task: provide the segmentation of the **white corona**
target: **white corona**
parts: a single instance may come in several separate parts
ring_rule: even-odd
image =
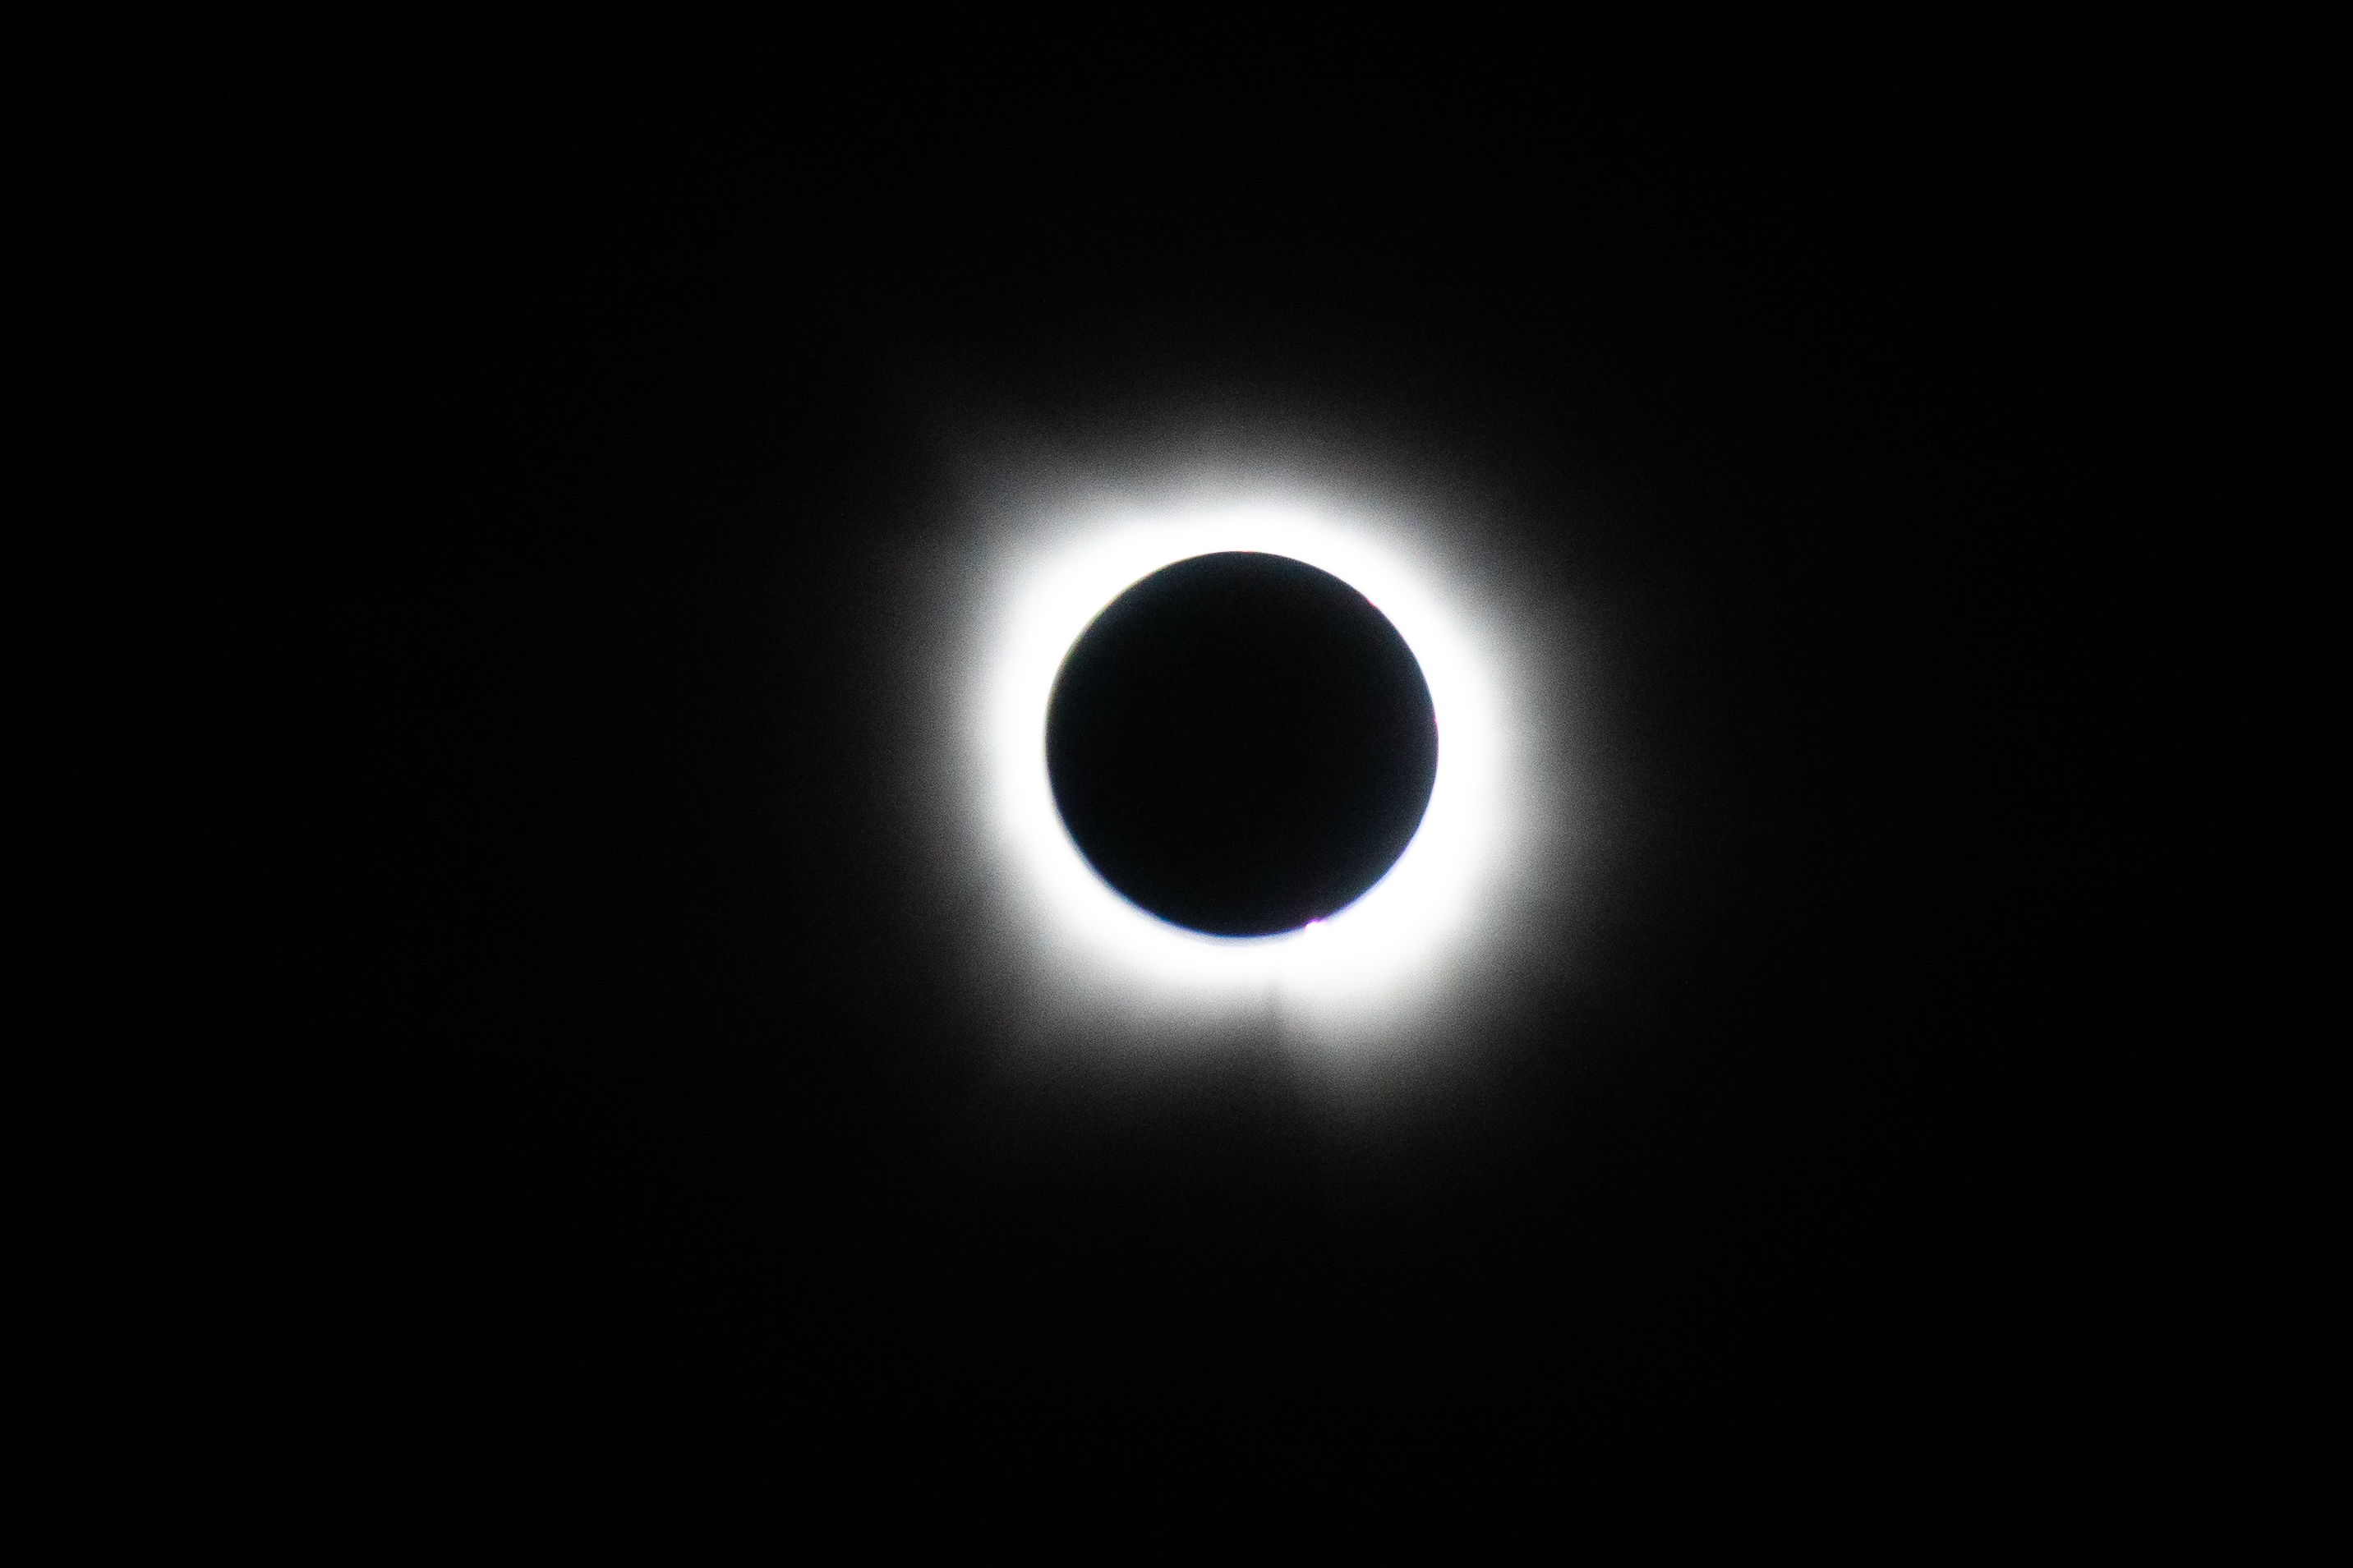
[[[1290,501],[1125,510],[1115,506],[1040,521],[1000,542],[990,579],[971,584],[983,597],[960,673],[976,844],[1032,977],[1067,1007],[1164,1025],[1244,1013],[1272,1013],[1290,1037],[1340,1048],[1426,1030],[1491,951],[1507,943],[1516,889],[1543,874],[1556,804],[1528,723],[1546,709],[1514,657],[1508,625],[1428,531]],[[1390,620],[1418,659],[1434,704],[1440,742],[1436,782],[1417,834],[1390,870],[1356,902],[1300,931],[1262,938],[1212,938],[1166,922],[1124,900],[1096,874],[1068,835],[1053,803],[1043,748],[1048,700],[1065,656],[1094,616],[1131,584],[1177,560],[1226,550],[1274,552],[1312,564],[1353,585]]]

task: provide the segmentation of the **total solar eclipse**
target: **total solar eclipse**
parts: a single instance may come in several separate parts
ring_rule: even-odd
[[[1047,766],[1055,805],[1073,842],[1103,880],[1134,904],[1171,923],[1210,935],[1253,938],[1298,930],[1347,907],[1380,880],[1416,836],[1438,773],[1439,737],[1431,693],[1411,649],[1380,610],[1341,578],[1282,554],[1231,550],[1178,561],[1135,583],[1100,613],[1071,648],[1055,679],[1046,720]]]

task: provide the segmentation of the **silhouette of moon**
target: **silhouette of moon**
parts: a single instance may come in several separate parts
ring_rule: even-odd
[[[1056,807],[1074,844],[1107,883],[1135,905],[1176,925],[1219,936],[1265,936],[1299,929],[1348,906],[1386,875],[1418,831],[1436,779],[1439,739],[1432,700],[1420,667],[1396,627],[1361,594],[1333,574],[1280,554],[1231,551],[1179,561],[1132,585],[1095,617],[1067,654],[1050,693],[1046,731],[1048,769]]]

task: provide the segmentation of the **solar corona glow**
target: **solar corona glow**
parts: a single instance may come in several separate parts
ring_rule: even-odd
[[[1514,739],[1513,665],[1494,616],[1437,548],[1409,529],[1295,501],[1136,510],[1113,508],[1047,520],[1000,542],[980,595],[961,702],[982,847],[1015,938],[1060,1004],[1151,1023],[1271,1013],[1293,1034],[1344,1044],[1394,1034],[1448,1004],[1463,974],[1504,938],[1513,883],[1526,881],[1542,837],[1532,759]],[[1082,855],[1058,812],[1046,761],[1046,715],[1067,654],[1101,612],[1134,584],[1176,562],[1235,550],[1282,555],[1327,573],[1365,595],[1403,638],[1426,681],[1439,734],[1437,773],[1417,830],[1389,870],[1353,902],[1298,929],[1267,936],[1208,936],[1149,914],[1109,886]]]

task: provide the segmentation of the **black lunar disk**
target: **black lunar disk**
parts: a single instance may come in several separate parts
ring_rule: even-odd
[[[1319,569],[1277,554],[1237,552],[1198,556],[1166,567],[1131,587],[1098,616],[1069,652],[1056,680],[1047,719],[1047,761],[1058,809],[1075,843],[1103,879],[1137,905],[1176,924],[1220,936],[1254,936],[1294,930],[1347,906],[1387,873],[1416,833],[1435,782],[1439,740],[1430,693],[1412,653],[1384,615],[1353,587]]]

